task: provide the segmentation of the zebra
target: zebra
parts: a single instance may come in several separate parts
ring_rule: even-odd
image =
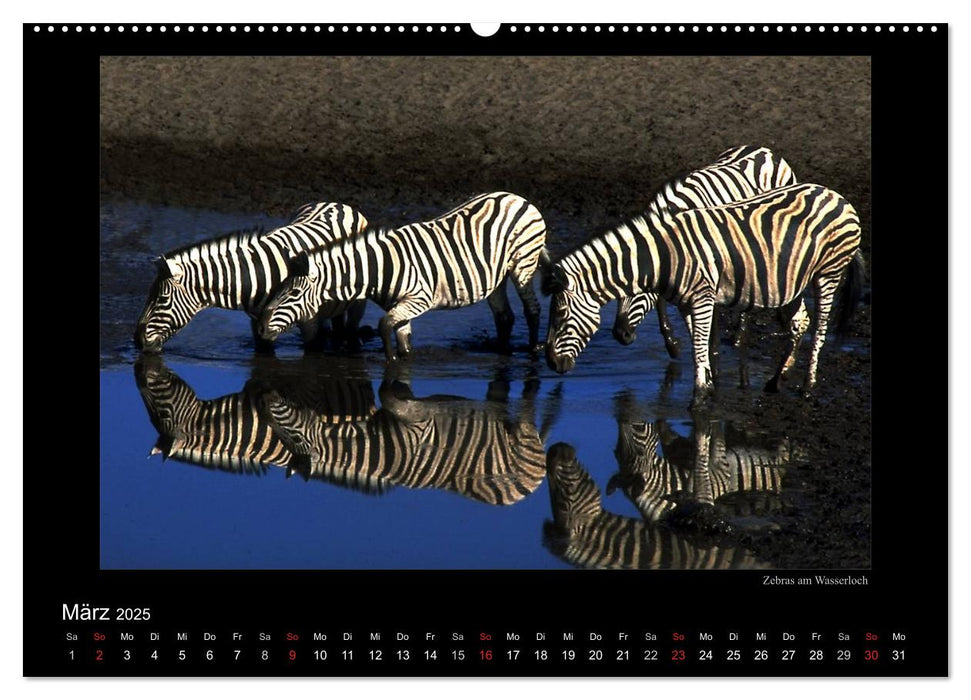
[[[798,183],[789,164],[766,147],[740,146],[722,152],[713,163],[667,182],[658,189],[651,201],[647,211],[662,216],[667,213],[696,208],[712,207],[746,199],[770,190]],[[651,309],[656,308],[660,330],[670,357],[675,358],[679,356],[679,342],[674,336],[666,313],[664,300],[652,291],[623,297],[619,300],[612,333],[615,339],[623,345],[630,345],[636,338],[636,328]],[[735,345],[740,344],[746,323],[746,315],[742,313]],[[801,301],[796,320],[808,319],[804,305]]]
[[[345,204],[322,202],[302,206],[287,225],[268,232],[259,229],[235,232],[175,249],[156,259],[157,273],[144,308],[138,320],[134,340],[136,347],[145,352],[160,352],[164,343],[184,327],[202,310],[210,307],[243,310],[251,317],[257,351],[270,352],[273,345],[262,339],[256,331],[256,319],[272,288],[287,276],[287,259],[298,251],[350,236],[365,229],[368,222],[360,212]],[[363,315],[364,301],[354,305],[337,303],[323,306],[318,314],[321,319],[332,318],[347,311],[346,327],[354,329]],[[318,325],[308,318],[302,326],[305,344],[311,345],[317,337]]]
[[[265,474],[270,466],[286,468],[288,477],[294,475],[294,455],[274,431],[264,409],[263,397],[270,386],[292,399],[311,402],[318,416],[332,424],[365,419],[376,411],[374,394],[369,379],[344,379],[340,381],[317,376],[318,366],[307,361],[262,363],[256,366],[242,391],[210,400],[200,400],[192,389],[156,355],[143,355],[135,364],[136,383],[151,422],[160,436],[149,454],[211,469],[243,474]]]
[[[265,406],[264,397],[272,391],[279,397],[302,406],[310,407],[320,421],[329,425],[367,421],[377,412],[376,399],[371,381],[363,358],[334,355],[321,356],[307,355],[297,362],[290,361],[282,362],[275,360],[254,365],[244,390],[252,392],[257,396],[264,418],[269,419]]]
[[[530,282],[540,260],[549,260],[545,252],[546,225],[538,209],[520,196],[502,191],[480,195],[434,220],[403,226],[393,230],[371,229],[357,236],[301,253],[291,260],[289,276],[264,307],[258,328],[264,339],[273,340],[295,323],[309,320],[323,302],[371,299],[387,312],[379,326],[388,363],[398,359],[391,345],[391,332],[396,332],[399,356],[407,356],[411,350],[410,321],[431,309],[463,307],[486,298],[492,310],[501,346],[508,345],[514,318],[505,291],[505,277],[510,276],[526,311],[530,348],[537,349],[540,307]]]
[[[805,326],[793,319],[802,294],[811,283],[817,302],[812,350],[803,391],[809,395],[816,383],[818,361],[838,285],[847,270],[839,329],[845,331],[860,295],[864,265],[860,244],[860,222],[854,209],[840,194],[814,183],[781,188],[734,204],[636,218],[588,241],[553,265],[547,290],[553,294],[546,348],[547,364],[561,374],[573,369],[578,355],[600,324],[599,308],[612,299],[650,290],[677,304],[692,330],[695,372],[693,406],[704,404],[712,390],[709,337],[714,304],[740,308],[781,308],[790,321],[788,349],[778,369],[766,385],[766,391],[777,391],[791,368]]]
[[[157,356],[142,356],[134,365],[136,384],[151,422],[159,436],[149,456],[162,455],[164,459],[170,459],[211,469],[241,474],[264,475],[270,465],[288,469],[293,456],[283,442],[275,436],[269,423],[261,417],[259,394],[245,391],[206,401],[200,400],[193,389],[186,383]]]
[[[542,437],[530,415],[535,390],[527,388],[518,414],[510,418],[505,401],[474,402],[460,397],[438,396],[416,399],[407,384],[387,378],[379,390],[382,406],[369,420],[335,426],[321,421],[315,411],[272,393],[264,396],[264,405],[272,420],[276,434],[287,444],[304,476],[372,494],[383,494],[394,487],[443,489],[489,505],[509,505],[520,501],[536,490],[545,478],[545,450]]]
[[[728,547],[690,539],[684,534],[668,527],[637,518],[624,517],[603,509],[600,492],[591,476],[578,462],[575,447],[565,443],[557,443],[551,447],[547,455],[547,467],[553,520],[545,523],[543,529],[543,543],[554,555],[579,568],[608,569],[744,569],[767,568],[767,564],[760,561],[750,552],[740,547]]]
[[[777,500],[793,451],[786,441],[770,450],[751,446],[727,447],[723,425],[720,421],[705,421],[694,425],[692,440],[687,440],[674,434],[663,420],[652,423],[632,419],[623,406],[629,397],[618,398],[617,422],[618,436],[615,453],[620,472],[608,481],[606,492],[610,495],[619,484],[647,521],[677,521],[712,530],[732,531],[732,524],[720,516],[721,503],[717,513],[713,510],[716,503],[731,494],[764,495],[767,501]],[[754,499],[737,502],[734,515],[748,515],[743,506]]]

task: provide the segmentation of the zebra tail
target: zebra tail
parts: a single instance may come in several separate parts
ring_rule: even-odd
[[[844,338],[848,335],[855,310],[861,300],[865,274],[865,262],[861,252],[857,250],[854,254],[850,264],[847,268],[847,272],[841,292],[840,303],[840,312],[836,327],[838,338]]]

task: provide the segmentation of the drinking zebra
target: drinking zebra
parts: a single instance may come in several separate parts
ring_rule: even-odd
[[[333,426],[321,420],[313,409],[271,394],[264,397],[264,404],[274,424],[274,429],[295,456],[295,466],[304,476],[371,493],[383,493],[395,486],[442,489],[491,505],[509,505],[521,500],[537,489],[545,476],[545,454],[542,438],[532,418],[533,391],[525,392],[518,414],[510,418],[505,402],[477,402],[457,397],[439,396],[417,399],[402,382],[385,380],[380,391],[382,407],[367,421]]]
[[[296,252],[350,236],[364,229],[368,223],[363,215],[349,206],[337,203],[315,203],[301,207],[289,224],[268,232],[257,230],[235,232],[182,247],[168,252],[156,260],[158,270],[143,311],[138,321],[134,339],[136,347],[147,352],[160,352],[164,343],[184,327],[203,309],[213,307],[245,311],[251,317],[255,343],[258,351],[268,352],[274,346],[260,337],[256,330],[256,320],[273,287],[287,276],[287,259]],[[355,305],[332,303],[321,307],[315,316],[323,321],[347,312],[346,328],[355,329],[364,311],[364,301]],[[313,343],[320,327],[312,318],[307,318],[302,327],[305,345]]]
[[[242,391],[209,400],[200,400],[192,388],[162,362],[159,356],[147,355],[135,362],[136,384],[147,410],[149,418],[160,437],[149,455],[162,454],[163,458],[233,473],[264,474],[269,466],[286,467],[288,477],[294,472],[294,456],[284,442],[276,435],[261,401],[269,386],[294,400],[312,402],[317,416],[331,424],[365,419],[375,412],[374,395],[368,379],[334,379],[318,375],[318,367],[306,361],[264,363],[257,365]]]
[[[667,527],[636,518],[625,517],[604,510],[599,490],[590,475],[578,462],[575,449],[566,443],[557,443],[551,447],[547,456],[547,465],[553,520],[544,524],[543,544],[558,557],[577,567],[603,569],[702,569],[767,568],[752,553],[739,547],[727,547],[700,541],[696,542],[684,534]]]
[[[503,284],[510,275],[525,309],[531,347],[537,347],[540,308],[530,283],[544,250],[546,227],[539,210],[520,196],[502,192],[481,195],[434,220],[386,231],[377,229],[309,251],[302,252],[291,261],[289,276],[264,307],[258,329],[264,338],[271,341],[294,324],[312,318],[321,304],[370,299],[387,311],[379,326],[388,362],[397,359],[391,344],[391,332],[396,332],[399,355],[407,355],[411,350],[410,334],[404,326],[428,310],[466,306],[487,299],[493,313],[500,344],[507,345],[514,320]]]
[[[677,304],[692,330],[695,369],[694,402],[704,401],[713,389],[709,355],[709,334],[715,304],[747,310],[754,308],[781,308],[792,319],[805,289],[812,284],[816,300],[814,338],[804,389],[808,393],[816,384],[817,366],[837,288],[848,267],[839,328],[845,331],[860,295],[863,271],[859,219],[853,207],[839,194],[817,184],[802,184],[779,189],[730,205],[639,217],[585,243],[553,265],[549,289],[553,294],[546,351],[548,365],[561,374],[573,368],[577,357],[599,326],[600,308],[610,300],[649,290]],[[792,322],[787,352],[766,390],[776,390],[791,368],[804,325]]]
[[[766,147],[740,146],[724,152],[711,164],[665,183],[655,194],[647,211],[662,216],[666,213],[698,208],[718,206],[746,199],[776,188],[797,184],[797,179],[788,163]],[[629,345],[636,339],[636,328],[651,309],[656,307],[659,325],[669,355],[674,359],[679,353],[679,344],[674,335],[666,313],[664,300],[652,291],[620,298],[612,331],[615,339],[622,344]],[[736,341],[740,342],[746,320],[743,312]],[[807,317],[803,304],[795,317],[800,320]]]

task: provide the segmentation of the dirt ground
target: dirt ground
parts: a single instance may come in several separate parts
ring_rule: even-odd
[[[104,57],[101,62],[101,190],[104,197],[121,196],[159,203],[284,216],[310,200],[340,200],[359,207],[372,221],[393,224],[435,215],[482,191],[509,190],[527,197],[545,214],[553,254],[643,208],[652,189],[674,174],[707,164],[726,148],[743,144],[766,145],[788,160],[800,181],[821,183],[842,193],[858,210],[863,228],[863,253],[870,257],[870,61],[865,57],[446,57]],[[813,445],[814,463],[832,497],[817,515],[819,527],[803,522],[805,550],[779,547],[772,558],[780,566],[866,567],[870,565],[870,307],[862,307],[853,330],[865,352],[840,353],[831,340],[821,362],[821,388],[809,403],[793,396],[766,398],[756,392],[730,392],[719,401],[722,412],[756,418],[789,433],[794,441]],[[759,320],[751,344],[753,362],[777,356],[778,344],[765,341],[775,322],[769,315]]]

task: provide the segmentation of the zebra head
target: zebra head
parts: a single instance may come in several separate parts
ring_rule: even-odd
[[[305,251],[288,260],[288,275],[273,292],[264,306],[259,319],[258,331],[262,338],[272,341],[297,323],[308,321],[315,317],[323,302],[320,293],[322,286],[322,269],[317,266]]]
[[[575,447],[563,442],[552,445],[547,454],[546,467],[549,483],[551,503],[555,526],[562,533],[569,535],[575,533],[585,524],[602,512],[600,492],[592,478],[580,464],[577,459]]]
[[[546,357],[549,367],[561,374],[573,369],[577,357],[600,325],[600,305],[581,290],[579,285],[560,265],[553,265],[548,291],[552,292],[549,327],[546,343]]]
[[[358,464],[354,459],[359,444],[367,448],[370,435],[367,426],[381,414],[365,421],[352,421],[329,423],[316,410],[285,397],[274,389],[261,395],[261,412],[269,417],[273,432],[292,453],[289,473],[296,472],[306,479],[315,478],[368,494],[380,495],[393,488],[393,483],[382,475],[380,469],[370,469],[367,464]]]
[[[149,293],[147,301],[138,321],[134,338],[135,347],[145,352],[160,352],[163,344],[172,336],[188,324],[191,319],[206,305],[188,284],[186,272],[182,264],[177,260],[172,260],[163,256],[156,259],[158,271]]]
[[[136,385],[148,413],[149,419],[158,434],[158,439],[151,451],[149,457],[161,453],[165,459],[182,443],[192,418],[197,412],[200,403],[194,391],[174,371],[169,370],[159,356],[144,356],[134,363],[134,369]]]
[[[260,396],[260,412],[269,422],[275,436],[279,438],[293,455],[288,471],[288,476],[293,473],[300,473],[306,480],[314,470],[315,462],[319,462],[319,452],[315,452],[312,434],[317,422],[312,411],[300,408],[286,399],[275,389],[269,389]]]
[[[623,345],[631,345],[636,338],[636,328],[653,308],[653,301],[651,296],[646,294],[636,294],[628,297],[622,297],[618,303],[618,309],[612,331],[614,338]]]
[[[641,422],[618,423],[618,437],[614,452],[619,468],[616,480],[611,478],[611,486],[621,485],[628,488],[634,497],[638,496],[644,489],[648,477],[662,465],[663,461],[656,452],[658,441],[657,430],[653,424]]]

